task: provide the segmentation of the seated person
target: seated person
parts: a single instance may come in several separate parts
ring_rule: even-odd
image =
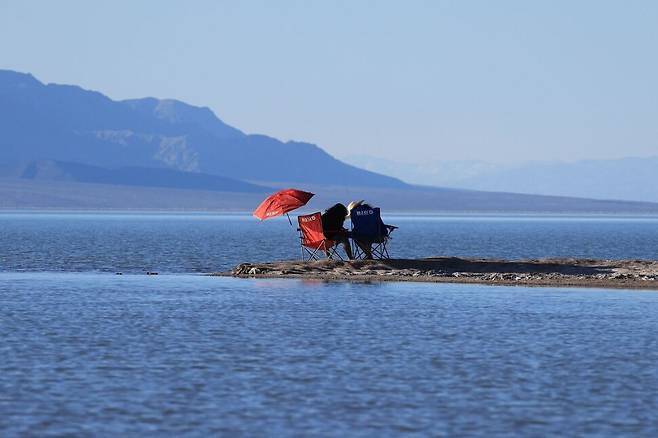
[[[343,204],[338,203],[325,211],[321,216],[323,231],[326,238],[343,244],[344,249],[349,259],[353,259],[351,248],[348,237],[348,231],[343,226],[345,220],[348,215],[348,210]]]
[[[380,217],[379,229],[381,234],[378,237],[366,240],[361,239],[359,240],[353,238],[354,241],[364,253],[366,259],[373,259],[372,252],[372,244],[381,242],[389,236],[390,229],[395,229],[396,227],[384,224]],[[370,209],[374,208],[363,200],[350,202],[347,209],[348,211],[347,217],[350,217],[352,210],[356,208],[365,209]]]

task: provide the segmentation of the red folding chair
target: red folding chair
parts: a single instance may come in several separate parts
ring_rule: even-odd
[[[336,249],[337,242],[326,238],[323,231],[321,213],[318,212],[310,215],[298,216],[298,221],[300,237],[302,261],[318,260],[325,254],[330,260],[335,257],[342,260]]]

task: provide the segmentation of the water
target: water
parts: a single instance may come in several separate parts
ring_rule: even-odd
[[[284,219],[261,222],[244,215],[83,214],[0,214],[0,271],[137,272],[198,273],[226,270],[241,262],[299,258],[298,232]],[[442,255],[507,258],[575,257],[609,259],[658,259],[658,218],[578,217],[440,216],[436,217],[390,216],[385,220],[400,227],[393,235],[390,250],[392,257],[417,257]]]
[[[543,435],[653,436],[658,425],[658,345],[658,293],[652,292],[399,283],[362,284],[285,280],[245,280],[202,276],[194,273],[221,270],[245,260],[296,257],[296,242],[286,221],[258,223],[239,216],[187,215],[132,215],[0,214],[1,269],[0,282],[0,436],[268,435],[381,436],[409,433],[420,435]],[[658,242],[658,221],[650,218],[615,218],[395,217],[401,228],[391,247],[397,256],[438,254],[506,257],[581,256],[603,258],[652,258]],[[145,269],[161,271],[159,276],[142,275]]]

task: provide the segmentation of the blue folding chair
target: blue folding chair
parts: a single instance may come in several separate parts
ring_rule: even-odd
[[[351,234],[353,245],[353,252],[355,259],[363,259],[366,255],[358,244],[359,243],[365,246],[370,245],[373,258],[380,259],[386,259],[390,258],[387,248],[387,244],[391,234],[397,227],[384,224],[381,219],[380,209],[366,206],[359,206],[352,209],[350,213],[351,224],[352,224]]]

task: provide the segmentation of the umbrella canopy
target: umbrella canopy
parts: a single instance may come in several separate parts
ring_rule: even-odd
[[[253,212],[253,216],[263,220],[283,215],[304,205],[315,195],[312,193],[290,188],[279,191],[271,195],[261,203],[257,209]]]

